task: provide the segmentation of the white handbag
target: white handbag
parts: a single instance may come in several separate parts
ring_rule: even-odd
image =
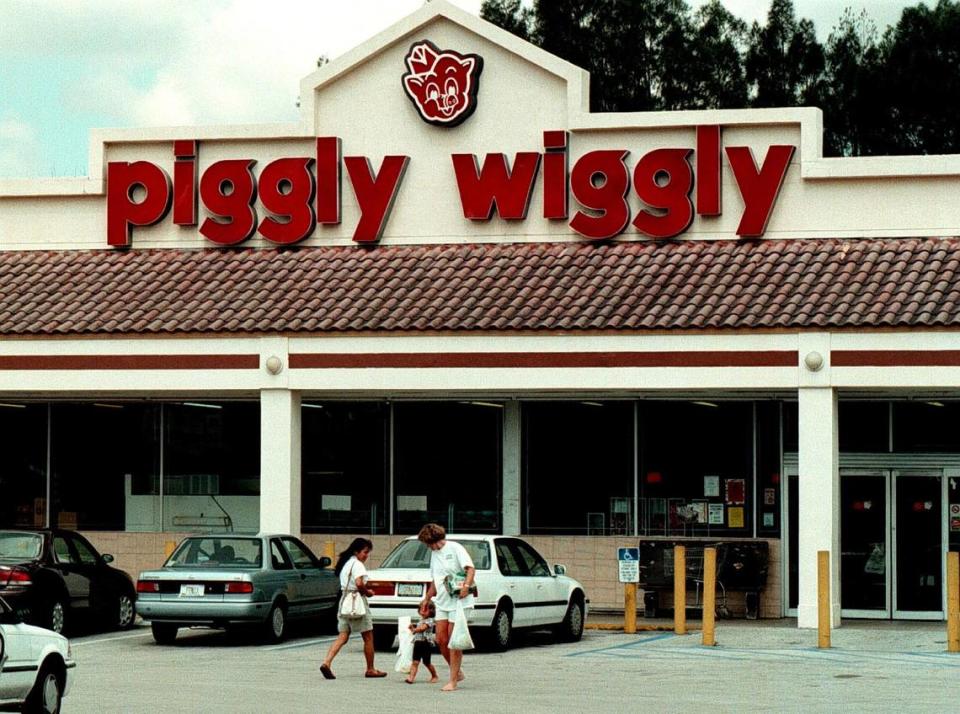
[[[358,590],[349,590],[350,578],[353,566],[351,564],[351,568],[348,573],[347,588],[344,592],[341,599],[338,612],[340,617],[347,619],[358,619],[367,615],[367,606],[364,598]]]

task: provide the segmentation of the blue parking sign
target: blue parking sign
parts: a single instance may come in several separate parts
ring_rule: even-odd
[[[639,547],[620,547],[618,550],[618,561],[639,561]]]

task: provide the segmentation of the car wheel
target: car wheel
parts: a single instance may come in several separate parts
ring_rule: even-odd
[[[172,644],[175,640],[179,629],[177,626],[165,623],[151,623],[151,629],[153,637],[156,643],[162,645]]]
[[[131,628],[135,620],[135,611],[133,598],[128,594],[122,594],[118,599],[115,608],[115,624],[118,629],[123,630]]]
[[[394,640],[396,635],[396,628],[388,626],[374,626],[373,633],[374,648],[378,651],[388,651],[392,649]]]
[[[278,602],[274,604],[264,624],[265,635],[268,641],[273,642],[279,642],[283,640],[286,629],[286,612],[283,604]]]
[[[25,703],[23,711],[28,714],[56,714],[60,712],[63,689],[63,678],[52,665],[44,664],[41,668],[38,678]]]
[[[43,607],[38,624],[40,626],[53,631],[62,635],[67,625],[67,607],[64,600],[57,598]]]
[[[558,637],[563,641],[574,642],[579,641],[582,637],[584,626],[584,608],[583,603],[577,596],[571,599],[564,617],[556,630]]]
[[[496,651],[503,651],[509,648],[512,636],[512,614],[509,608],[500,603],[497,608],[494,615],[489,632],[490,638],[490,646]]]

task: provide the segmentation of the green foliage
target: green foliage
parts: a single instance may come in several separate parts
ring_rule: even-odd
[[[824,147],[826,155],[865,155],[911,153],[960,153],[960,125],[955,118],[960,110],[960,0],[939,0],[933,8],[921,4],[905,9],[897,25],[887,29],[881,40],[867,14],[846,12],[823,46],[817,40],[812,21],[796,17],[792,0],[772,0],[765,24],[747,25],[727,11],[720,0],[712,0],[693,14],[685,0],[534,0],[532,6],[520,0],[484,0],[482,17],[591,72],[591,108],[596,112],[817,105],[824,110]]]

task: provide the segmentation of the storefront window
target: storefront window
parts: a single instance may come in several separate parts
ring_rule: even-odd
[[[751,536],[753,532],[753,404],[748,402],[703,401],[686,402],[644,401],[640,403],[640,505],[642,530],[646,535],[667,536]]]
[[[80,530],[126,530],[127,501],[131,495],[134,481],[148,480],[157,472],[158,444],[156,434],[159,406],[144,404],[103,402],[76,404],[53,404],[50,409],[51,525]],[[41,426],[38,433],[46,433]]]
[[[523,454],[524,532],[534,534],[612,535],[629,535],[633,533],[634,476],[634,402],[569,401],[565,402],[526,402],[522,404]]]
[[[205,400],[164,405],[163,530],[187,531],[196,530],[219,532],[256,532],[259,527],[260,460],[260,405],[256,402],[218,402]]]
[[[838,439],[840,452],[885,453],[889,451],[889,439],[890,435],[889,422],[889,401],[851,401],[839,400],[838,405]]]
[[[903,401],[893,403],[893,433],[894,451],[914,453],[924,452],[939,453],[960,453],[960,403],[931,399],[929,400]]]
[[[781,512],[782,494],[780,441],[781,419],[781,404],[777,402],[756,402],[757,452],[757,505],[756,509],[757,535],[761,537],[779,537],[781,528]]]
[[[493,401],[395,403],[394,408],[394,533],[416,533],[425,521],[439,522],[452,532],[500,533],[501,499],[502,406]]]
[[[1,403],[0,408],[0,490],[0,527],[20,526],[41,527],[45,525],[46,510],[47,432],[47,404],[36,404]]]
[[[389,407],[382,403],[355,403],[304,401],[302,409],[302,529],[306,532],[336,532],[385,533],[388,529],[388,452]]]

